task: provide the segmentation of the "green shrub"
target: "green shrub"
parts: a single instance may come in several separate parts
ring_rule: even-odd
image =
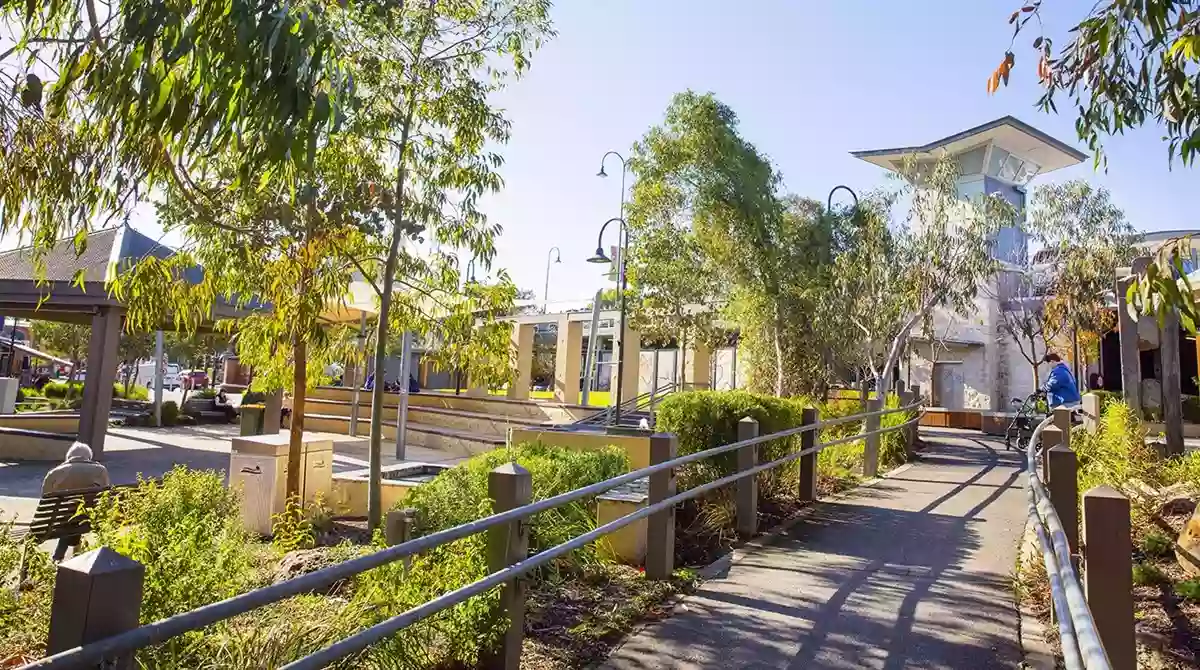
[[[147,387],[135,384],[131,384],[127,392],[124,383],[118,382],[114,384],[113,397],[131,400],[148,401],[150,397],[150,393]]]
[[[1153,558],[1161,558],[1170,555],[1174,552],[1174,542],[1164,534],[1156,531],[1151,531],[1144,536],[1140,543],[1140,550],[1147,556]]]
[[[199,399],[214,399],[217,395],[217,390],[210,388],[205,388],[192,392],[191,397]]]
[[[466,523],[491,514],[491,503],[488,494],[488,475],[495,468],[513,460],[531,473],[534,501],[563,493],[628,472],[628,464],[623,451],[613,448],[596,451],[581,451],[535,444],[520,444],[512,449],[499,449],[479,455],[441,473],[431,481],[413,490],[403,501],[402,506],[418,509],[418,532],[424,534]],[[591,499],[545,511],[535,518],[530,537],[531,550],[540,550],[559,544],[593,528],[595,520]],[[591,548],[582,552],[590,555]]]
[[[247,391],[242,398],[242,405],[262,405],[265,401],[265,394],[257,391]]]
[[[0,522],[0,665],[15,661],[17,665],[41,657],[48,632],[55,571],[55,566],[47,552],[40,550],[36,545],[25,547],[29,539],[21,540],[11,536],[13,521]],[[24,551],[26,555],[27,580],[23,586],[16,584],[19,562]]]
[[[760,434],[778,432],[801,425],[803,409],[810,405],[805,398],[786,399],[739,390],[727,391],[696,391],[671,394],[664,399],[656,411],[656,430],[677,434],[680,457],[737,441],[738,422],[746,416],[758,421]],[[677,473],[680,491],[732,474],[736,469],[736,453],[732,451],[683,466]],[[758,451],[759,462],[775,460],[799,449],[801,438],[797,435],[760,444]],[[778,470],[771,473],[778,478]]]
[[[173,426],[178,423],[180,414],[178,405],[174,400],[163,402],[161,410],[161,417],[163,426]]]
[[[225,487],[223,474],[219,472],[190,470],[180,465],[164,475],[162,481],[143,480],[134,488],[106,493],[88,513],[94,535],[87,548],[107,546],[143,564],[146,568],[141,618],[143,622],[150,622],[237,594],[250,585],[253,575],[249,539],[243,530],[237,493]]]
[[[1200,601],[1200,578],[1195,578],[1182,581],[1176,584],[1174,589],[1177,594],[1188,600],[1195,602]]]
[[[1152,586],[1167,583],[1169,580],[1165,574],[1156,566],[1152,564],[1143,562],[1136,562],[1133,567],[1133,583],[1137,586]]]
[[[67,397],[68,387],[67,381],[51,381],[45,385],[42,391],[46,398],[61,399]],[[83,382],[75,381],[70,384],[72,397],[77,397],[82,396]]]
[[[512,449],[502,449],[482,454],[446,471],[416,489],[401,504],[418,509],[418,533],[425,534],[481,518],[492,513],[487,491],[488,473],[512,459],[530,472],[533,489],[534,502],[621,474],[629,468],[622,450],[610,448],[593,453],[524,443]],[[413,557],[410,567],[398,561],[355,577],[350,609],[361,614],[364,626],[396,615],[441,594],[483,578],[488,573],[486,562],[486,534],[477,534]],[[498,592],[494,590],[442,613],[435,625],[413,626],[371,648],[371,658],[387,659],[386,667],[410,667],[400,659],[421,658],[420,667],[475,667],[480,649],[496,641],[504,626],[492,614]],[[538,514],[531,520],[530,553],[553,546],[596,527],[592,500],[584,500]],[[596,560],[593,547],[587,547],[558,562],[557,569],[574,572],[573,563]]]
[[[292,496],[287,501],[285,510],[272,516],[272,544],[283,553],[295,550],[312,548],[315,544],[315,530],[297,496]]]

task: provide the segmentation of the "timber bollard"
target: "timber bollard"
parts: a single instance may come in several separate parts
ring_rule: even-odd
[[[1083,426],[1088,433],[1095,434],[1099,429],[1099,423],[1101,415],[1101,397],[1095,393],[1088,393],[1083,395],[1081,400],[1082,404],[1081,412],[1083,417]]]
[[[1049,455],[1052,448],[1056,446],[1064,443],[1064,432],[1055,425],[1049,425],[1043,429],[1041,436],[1041,448],[1040,477],[1043,483],[1049,485],[1051,474],[1049,467]]]
[[[1110,486],[1102,485],[1085,493],[1083,497],[1083,512],[1084,582],[1085,596],[1104,649],[1114,670],[1136,670],[1135,628],[1132,572],[1130,503],[1128,499]]]
[[[145,568],[141,564],[106,547],[102,547],[60,563],[57,567],[46,652],[50,655],[101,640],[136,628],[139,623]],[[133,653],[107,661],[102,667],[127,670],[133,667]]]
[[[1070,448],[1068,439],[1048,450],[1048,470],[1051,478],[1048,485],[1050,501],[1062,525],[1067,539],[1070,552],[1073,556],[1079,554],[1079,521],[1078,498],[1078,465],[1076,453]]]
[[[744,539],[752,538],[757,532],[757,476],[750,476],[737,480],[735,498],[737,525],[737,532]],[[754,467],[757,463],[758,444],[752,444],[738,449],[736,453],[737,472],[744,472]],[[751,417],[745,417],[738,422],[737,436],[738,442],[758,437],[759,433],[759,423]]]
[[[799,460],[799,499],[803,502],[811,502],[817,499],[817,452],[808,454],[801,456]],[[811,430],[801,433],[801,450],[804,451],[815,447],[817,440],[817,430]],[[817,408],[807,407],[802,410],[802,425],[810,425],[816,423],[820,417]]]
[[[673,572],[675,544],[675,514],[674,505],[649,516],[647,526],[647,553],[645,561],[645,575],[651,579],[669,579]],[[676,488],[674,468],[649,475],[649,495],[648,504],[652,506],[675,495]],[[656,433],[650,436],[650,465],[667,462],[677,457],[678,445],[676,435],[666,433]]]
[[[880,430],[881,418],[879,414],[864,418],[863,429],[864,434],[868,434],[865,438],[863,473],[864,478],[870,479],[878,476],[879,462],[880,434],[869,435],[869,433]],[[867,402],[867,412],[877,412],[882,408],[883,402],[882,398],[876,397]]]
[[[1053,425],[1059,428],[1065,434],[1069,434],[1071,429],[1071,410],[1064,407],[1058,407],[1053,409]]]
[[[385,539],[388,546],[394,546],[409,541],[412,537],[415,526],[417,510],[413,508],[388,511],[385,518]]]
[[[498,646],[481,654],[481,666],[489,670],[519,670],[523,640],[525,609],[525,579],[518,578],[505,583],[501,589],[497,616],[507,620],[507,626]],[[494,573],[527,558],[530,520],[526,517],[487,529],[488,570]],[[530,504],[532,500],[532,485],[530,472],[514,462],[497,467],[489,473],[488,493],[493,502],[493,513],[499,513]]]

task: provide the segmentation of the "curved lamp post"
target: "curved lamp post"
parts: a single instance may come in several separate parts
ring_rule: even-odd
[[[547,313],[548,309],[548,290],[551,266],[551,263],[561,263],[561,251],[556,245],[548,251],[546,268],[545,283],[543,299],[543,314]],[[553,261],[551,260],[553,256]]]
[[[601,228],[598,237],[597,247],[595,255],[586,260],[590,263],[600,264],[614,262],[605,254],[602,241],[604,233],[610,223],[619,222],[624,242],[620,252],[620,257],[617,270],[618,274],[619,308],[620,314],[618,334],[622,337],[616,341],[618,345],[614,353],[617,357],[617,384],[612,424],[619,425],[620,419],[620,409],[622,400],[624,376],[623,336],[625,332],[626,318],[625,294],[626,288],[626,265],[628,238],[628,230],[625,220],[620,217],[614,217],[605,222]]]
[[[845,185],[839,185],[830,190],[827,201],[827,212],[832,210],[832,203],[833,195],[839,190],[844,190],[849,193],[854,202],[853,208],[857,209],[858,205],[858,198],[855,192],[849,187]]]

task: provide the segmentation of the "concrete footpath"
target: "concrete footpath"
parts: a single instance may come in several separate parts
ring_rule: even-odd
[[[732,566],[680,603],[671,617],[638,631],[601,667],[612,670],[663,668],[786,668],[798,669],[903,668],[1015,668],[1022,662],[1011,579],[1025,516],[1024,476],[1018,456],[993,440],[975,434],[922,430],[927,446],[918,462],[845,497],[817,504],[806,518],[763,547],[750,550],[733,561]]]

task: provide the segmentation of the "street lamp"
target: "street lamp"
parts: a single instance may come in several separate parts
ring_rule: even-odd
[[[551,265],[551,256],[553,256],[553,263],[561,263],[561,253],[558,247],[554,246],[548,251],[546,270],[544,293],[543,314],[547,313],[548,309],[548,290]]]
[[[465,274],[466,278],[463,286],[478,283],[476,282],[475,273],[476,259],[472,258],[467,264]]]
[[[624,377],[623,373],[624,363],[623,351],[626,320],[626,313],[625,296],[627,275],[626,270],[627,249],[629,235],[625,220],[620,217],[614,217],[605,222],[599,232],[596,252],[594,256],[586,260],[590,263],[600,264],[613,262],[605,253],[603,246],[603,236],[607,226],[615,221],[619,222],[624,242],[620,252],[617,270],[618,274],[619,308],[620,313],[618,333],[621,337],[615,340],[617,344],[613,354],[617,356],[617,384],[613,417],[613,425],[619,425],[623,388]]]
[[[858,198],[855,192],[850,187],[843,185],[839,185],[830,190],[827,201],[827,212],[832,210],[832,200],[834,193],[840,190],[846,190],[854,200],[854,208],[857,209],[858,205]]]

